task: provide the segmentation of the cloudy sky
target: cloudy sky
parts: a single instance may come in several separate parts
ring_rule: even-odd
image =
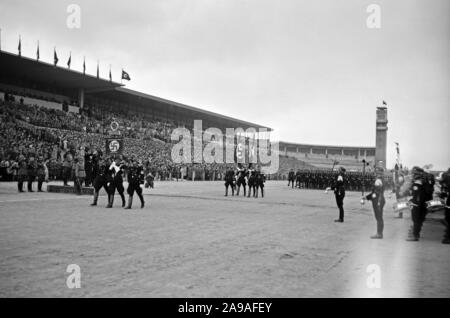
[[[375,110],[386,99],[389,108],[388,165],[393,165],[395,158],[395,142],[400,142],[402,161],[408,166],[432,163],[437,169],[450,167],[450,148],[448,144],[450,129],[449,97],[450,67],[450,0],[401,0],[391,1],[369,0],[163,0],[131,1],[45,0],[36,1],[0,0],[0,27],[2,31],[2,49],[16,53],[19,33],[22,37],[22,54],[35,58],[36,42],[40,41],[41,60],[51,62],[55,45],[62,65],[72,50],[72,68],[81,70],[85,54],[89,73],[96,74],[96,61],[100,60],[101,76],[107,78],[110,63],[114,79],[118,81],[123,66],[133,79],[126,86],[132,89],[271,127],[276,131],[274,138],[292,142],[360,146],[375,146]],[[381,6],[381,29],[368,29],[366,22],[368,15],[367,8],[372,2]],[[74,3],[81,7],[81,29],[67,28],[67,7]]]

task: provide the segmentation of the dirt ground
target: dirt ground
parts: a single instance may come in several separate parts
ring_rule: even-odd
[[[405,238],[411,222],[409,216],[395,220],[392,209],[393,198],[389,199],[385,208],[385,239],[372,241],[369,236],[374,234],[376,225],[370,205],[360,206],[361,193],[348,193],[345,199],[346,223],[333,223],[338,214],[333,194],[322,191],[290,189],[285,182],[267,182],[265,198],[224,197],[224,188],[221,182],[185,182],[157,182],[153,190],[145,190],[146,207],[142,210],[138,208],[139,202],[135,199],[133,211],[119,208],[120,197],[116,196],[115,208],[105,210],[106,200],[104,196],[100,198],[98,207],[90,207],[91,197],[49,193],[17,193],[15,184],[0,183],[0,297],[450,297],[450,246],[441,244],[444,227],[439,221],[444,217],[439,214],[430,215],[424,226],[422,238],[420,242],[406,242]],[[68,264],[78,264],[81,270],[81,289],[69,289],[65,282],[69,275],[66,271]],[[374,264],[379,270],[379,289],[367,283],[373,278],[370,265]]]

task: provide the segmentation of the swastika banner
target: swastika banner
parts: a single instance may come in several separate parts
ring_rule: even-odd
[[[122,154],[123,152],[124,146],[124,142],[122,138],[109,138],[107,139],[106,140],[106,153],[107,155]]]

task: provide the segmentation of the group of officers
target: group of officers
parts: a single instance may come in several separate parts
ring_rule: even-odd
[[[443,209],[445,215],[444,224],[446,228],[442,242],[444,244],[450,244],[450,167],[446,172],[442,173],[435,179],[434,175],[419,167],[414,167],[410,175],[406,175],[396,170],[394,181],[394,191],[396,195],[397,203],[406,202],[405,206],[411,210],[412,225],[408,233],[406,241],[419,241],[422,227],[428,212],[432,212]],[[386,187],[386,178],[383,167],[376,167],[374,180],[370,188],[370,192],[361,198],[361,205],[367,201],[371,201],[377,225],[376,234],[370,237],[373,239],[382,239],[384,230],[383,211],[386,202],[384,194]],[[345,168],[340,168],[333,178],[330,186],[326,188],[326,192],[333,190],[335,195],[336,201],[339,211],[339,217],[335,222],[344,223],[344,205],[346,178]],[[434,194],[436,181],[439,181],[440,191]]]
[[[108,202],[106,208],[112,208],[114,203],[115,192],[117,191],[121,199],[122,207],[126,209],[131,209],[132,207],[134,194],[136,193],[141,203],[141,208],[144,208],[145,204],[143,196],[142,184],[153,184],[153,179],[151,174],[145,176],[143,164],[134,157],[126,158],[114,157],[104,157],[94,154],[90,163],[92,167],[92,172],[94,195],[92,206],[97,206],[100,190],[104,188],[108,196]],[[127,195],[128,193],[128,204],[126,204],[124,193],[125,189],[123,184],[125,176],[128,182]]]
[[[18,192],[22,193],[26,191],[24,191],[24,183],[27,182],[27,188],[28,192],[34,192],[33,187],[33,183],[37,180],[37,192],[42,192],[42,186],[44,182],[48,181],[49,175],[46,161],[44,160],[43,156],[38,156],[37,159],[33,156],[29,156],[27,159],[24,155],[19,155],[17,162],[15,162],[11,168],[17,170],[17,182]]]
[[[242,164],[238,163],[236,170],[230,169],[226,170],[224,180],[225,178],[225,196],[228,196],[229,188],[231,189],[233,197],[236,190],[236,196],[239,196],[241,185],[243,189],[243,193],[244,197],[251,197],[258,198],[259,190],[261,193],[261,197],[264,197],[264,185],[266,181],[266,177],[264,173],[262,173],[261,168],[258,164],[255,169],[251,163],[246,167]],[[247,184],[248,186],[248,194],[247,191]]]

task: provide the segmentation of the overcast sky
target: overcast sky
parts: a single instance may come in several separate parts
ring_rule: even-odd
[[[44,0],[36,1],[0,0],[0,27],[2,31],[2,50],[17,53],[18,36],[22,35],[22,55],[35,58],[36,43],[39,39],[41,60],[52,62],[54,45],[63,66],[72,50],[72,69],[82,70],[83,56],[87,56],[87,73],[96,74],[96,61],[100,59],[101,77],[108,78],[109,67],[112,63],[113,79],[119,81],[122,66],[130,74],[132,81],[126,83],[128,88],[271,127],[276,131],[274,138],[292,142],[330,145],[375,146],[375,110],[385,99],[389,107],[388,166],[393,166],[395,159],[395,141],[400,143],[402,161],[408,166],[432,163],[437,170],[450,168],[450,149],[449,144],[450,122],[449,101],[450,67],[450,0],[398,0],[394,1],[334,0],[184,0],[116,1]],[[66,24],[68,4],[77,3],[81,9],[81,29],[69,29]],[[381,6],[381,29],[369,29],[366,24],[368,6],[373,3]]]

